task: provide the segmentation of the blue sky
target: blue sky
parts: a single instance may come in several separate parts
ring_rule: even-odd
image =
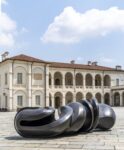
[[[0,53],[6,50],[9,51],[11,56],[16,55],[22,53],[43,59],[43,60],[56,61],[68,62],[73,59],[78,63],[87,63],[88,60],[94,61],[98,61],[100,65],[113,66],[118,65],[122,65],[124,68],[124,1],[120,0],[106,0],[102,1],[98,0],[59,0],[44,0],[46,1],[38,0],[37,1],[31,0],[2,0],[2,8],[0,20]]]

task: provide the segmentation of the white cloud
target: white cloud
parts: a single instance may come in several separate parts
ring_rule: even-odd
[[[83,13],[80,13],[71,7],[66,7],[60,15],[54,18],[54,22],[49,25],[47,30],[41,38],[42,41],[44,42],[63,43],[73,43],[78,42],[85,38],[97,36],[105,36],[109,33],[113,32],[114,31],[124,31],[124,10],[122,10],[116,7],[112,7],[106,10],[102,10],[94,9],[89,10]]]
[[[16,31],[16,22],[9,17],[6,13],[1,10],[0,15],[0,47],[7,48],[5,47],[10,47],[14,46],[15,39],[14,38],[14,34]],[[6,4],[8,3],[4,0],[1,1],[1,0],[0,1],[2,5],[3,3]]]

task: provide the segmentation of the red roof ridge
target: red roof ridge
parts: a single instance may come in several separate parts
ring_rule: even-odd
[[[74,64],[62,62],[54,62],[46,61],[30,56],[24,54],[20,54],[6,59],[3,61],[10,60],[17,60],[31,62],[45,63],[50,64],[50,67],[61,68],[69,68],[78,69],[93,70],[108,71],[124,71],[124,70],[118,70],[115,68],[108,67],[104,66],[96,65],[80,64]]]
[[[40,59],[30,56],[22,54],[21,54],[14,56],[6,59],[9,60],[7,59],[12,60],[17,60],[24,61],[33,62],[46,63],[46,61]]]

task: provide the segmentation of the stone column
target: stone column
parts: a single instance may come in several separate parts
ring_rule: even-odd
[[[63,93],[63,97],[62,104],[64,107],[66,104],[65,93]]]
[[[51,71],[51,87],[53,90],[54,86],[54,75]]]
[[[94,90],[95,88],[95,75],[93,73],[92,77],[93,83],[92,84]]]
[[[73,102],[76,102],[76,92],[74,92],[73,95]]]
[[[65,88],[65,73],[62,73],[62,86],[64,90]]]
[[[46,81],[45,85],[46,83],[46,90],[45,88],[46,92],[45,90],[46,96],[44,97],[46,97],[45,101],[46,101],[45,105],[48,106],[49,106],[49,65],[46,65],[46,74],[45,75]]]
[[[83,89],[86,89],[86,79],[85,81],[86,77],[86,74],[83,74]]]
[[[27,75],[28,81],[28,106],[31,107],[32,107],[32,63],[29,63],[28,66],[28,77]]]
[[[75,75],[76,74],[74,69],[73,76],[73,88],[75,93],[76,89],[76,86]]]
[[[123,96],[122,91],[118,92],[120,93],[120,106],[123,106],[123,100],[122,96],[122,94]]]
[[[104,94],[102,92],[101,97],[101,103],[104,103]]]
[[[52,107],[56,108],[55,107],[54,95],[52,93],[51,95]]]
[[[9,68],[8,81],[9,87],[7,91],[8,95],[8,108],[11,112],[13,109],[17,109],[15,108],[13,108],[13,63],[11,63],[9,64]],[[4,95],[4,97],[5,97],[5,96]]]

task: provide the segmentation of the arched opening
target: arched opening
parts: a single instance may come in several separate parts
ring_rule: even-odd
[[[104,103],[108,105],[110,105],[110,94],[108,93],[107,92],[104,96]]]
[[[78,86],[82,86],[83,84],[83,77],[81,73],[77,73],[76,76],[76,85]]]
[[[98,102],[101,103],[101,93],[96,93],[96,95],[95,96]]]
[[[73,85],[73,77],[72,73],[68,73],[70,72],[66,73],[65,78],[65,85]]]
[[[95,86],[101,86],[101,77],[98,73],[95,77]]]
[[[82,100],[83,98],[83,94],[80,92],[79,91],[76,95],[76,101]]]
[[[49,72],[49,84],[51,87],[51,74]]]
[[[49,106],[52,106],[52,97],[50,93],[49,96]]]
[[[120,106],[120,93],[118,92],[117,91],[114,95],[114,106]]]
[[[92,79],[93,81],[92,76],[91,74],[87,74],[86,77],[86,86],[92,86],[93,84],[93,82]]]
[[[60,72],[56,72],[54,75],[54,85],[58,86],[61,85],[62,85],[62,74]]]
[[[86,95],[86,99],[89,100],[91,100],[93,98],[92,93],[88,92]]]
[[[105,75],[104,78],[104,86],[111,86],[111,79],[109,75]]]
[[[56,92],[58,93],[55,93],[54,97],[55,103],[55,108],[60,108],[58,107],[62,106],[62,94],[60,92]]]
[[[124,106],[124,91],[122,94],[122,106]]]
[[[66,104],[67,104],[73,101],[73,94],[71,92],[67,92],[66,95],[65,99],[66,97]]]

